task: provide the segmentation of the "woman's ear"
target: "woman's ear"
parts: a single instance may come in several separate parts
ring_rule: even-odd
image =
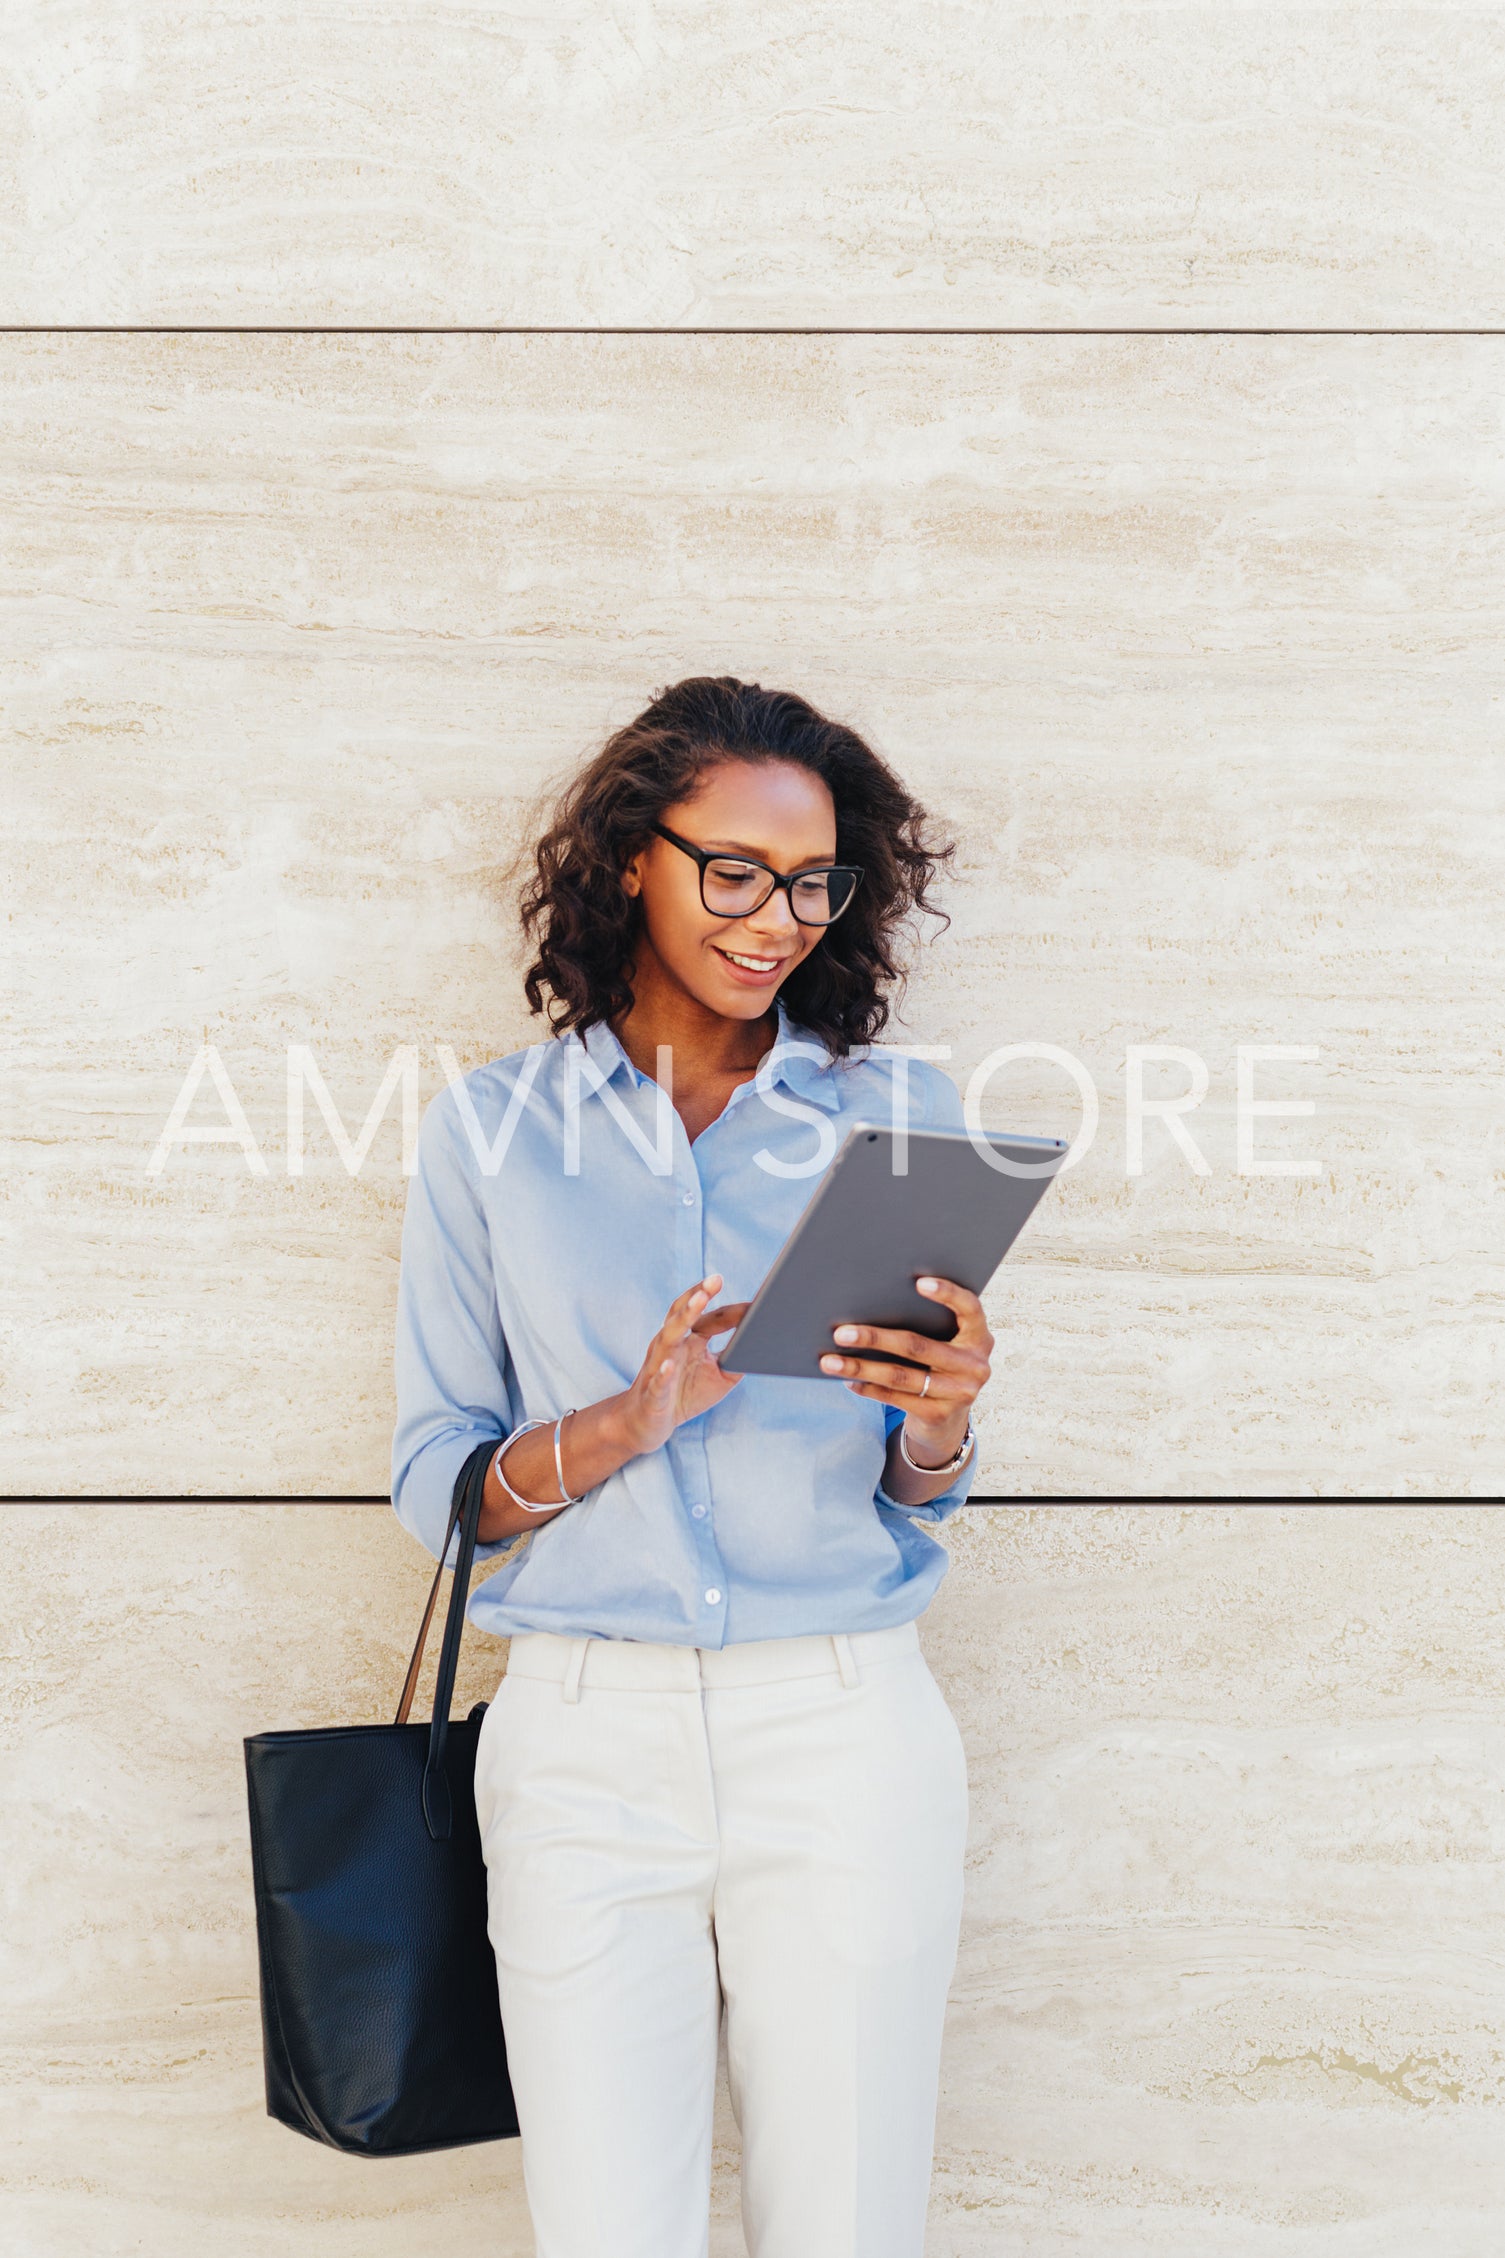
[[[636,896],[640,890],[641,876],[638,867],[639,858],[635,856],[623,869],[620,875],[624,892],[629,896]]]

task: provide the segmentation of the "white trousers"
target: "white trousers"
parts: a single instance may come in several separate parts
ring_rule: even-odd
[[[750,2258],[921,2258],[933,2150],[943,2016],[956,1958],[968,1809],[961,1735],[909,1623],[889,1630],[738,1643],[720,1650],[534,1633],[512,1638],[508,1670],[479,1734],[475,1795],[488,1873],[489,1917],[538,2258],[706,2258],[713,2104],[723,2001],[731,2098],[743,2145],[742,2216]]]

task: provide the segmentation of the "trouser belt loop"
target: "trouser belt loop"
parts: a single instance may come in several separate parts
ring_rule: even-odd
[[[581,1679],[589,1637],[581,1637],[573,1640],[569,1662],[563,1684],[563,1699],[571,1703],[578,1703]]]
[[[832,1640],[843,1686],[849,1688],[857,1686],[860,1681],[858,1667],[852,1650],[850,1638],[847,1634],[832,1634]]]

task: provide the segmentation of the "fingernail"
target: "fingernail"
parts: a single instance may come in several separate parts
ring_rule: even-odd
[[[858,1336],[856,1327],[850,1324],[839,1326],[834,1329],[834,1337],[837,1341],[849,1344],[855,1342]]]
[[[920,1277],[916,1282],[918,1289],[927,1293],[936,1291],[939,1283],[937,1279],[930,1277]]]
[[[820,1361],[823,1370],[834,1373],[839,1373],[843,1368],[843,1360],[833,1355],[823,1355]]]

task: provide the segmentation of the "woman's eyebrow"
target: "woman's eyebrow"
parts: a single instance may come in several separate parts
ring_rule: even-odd
[[[760,848],[751,846],[744,842],[713,838],[702,842],[707,849],[733,851],[748,858],[767,863],[774,867],[769,856]],[[791,867],[796,870],[808,865],[824,866],[835,861],[835,855],[818,854],[805,856]]]

